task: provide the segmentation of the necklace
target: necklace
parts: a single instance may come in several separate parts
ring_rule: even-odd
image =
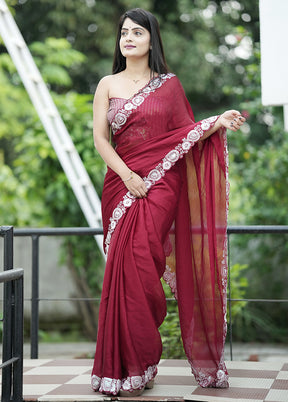
[[[142,78],[136,79],[132,79],[134,78],[126,77],[128,78],[132,81],[133,81],[135,85],[137,84],[144,79],[146,79],[148,75],[149,74],[150,74],[150,70],[149,73],[147,73],[142,76]]]

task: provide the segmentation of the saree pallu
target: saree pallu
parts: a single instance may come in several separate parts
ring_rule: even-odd
[[[117,174],[108,168],[104,183],[102,199],[102,211],[104,234],[104,245],[107,257],[100,308],[96,350],[92,378],[92,388],[104,393],[116,395],[120,389],[132,391],[144,387],[157,373],[157,365],[161,357],[162,345],[158,329],[166,316],[166,300],[160,279],[163,275],[177,299],[183,346],[195,378],[201,387],[228,387],[228,375],[224,361],[224,345],[226,333],[226,292],[227,270],[226,260],[227,244],[226,232],[228,201],[228,172],[226,134],[223,128],[201,142],[201,137],[216,123],[217,116],[206,119],[196,123],[180,82],[174,74],[166,74],[153,79],[130,99],[111,98],[108,115],[117,152],[130,169],[142,177],[148,189],[147,198],[138,199],[130,194]]]

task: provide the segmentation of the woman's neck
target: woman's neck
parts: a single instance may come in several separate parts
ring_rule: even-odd
[[[147,77],[151,75],[151,70],[146,59],[144,60],[136,60],[126,59],[126,68],[124,71],[126,76],[132,78],[138,78]]]

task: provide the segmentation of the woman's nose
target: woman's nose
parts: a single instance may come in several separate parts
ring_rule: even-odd
[[[129,32],[127,32],[126,37],[126,41],[131,41],[131,33]]]

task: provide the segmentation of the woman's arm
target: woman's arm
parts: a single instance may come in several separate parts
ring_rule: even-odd
[[[140,176],[130,170],[129,168],[119,156],[109,142],[110,132],[107,118],[107,114],[109,107],[109,85],[111,82],[111,77],[107,76],[100,81],[96,90],[93,103],[93,131],[94,145],[104,161],[114,172],[120,176],[129,191],[135,196],[141,198],[146,196],[147,190],[145,183]]]
[[[206,132],[205,133],[201,138],[201,140],[204,140],[219,129],[219,128],[224,127],[229,129],[235,132],[236,131],[241,127],[246,120],[241,114],[241,113],[235,110],[231,110],[224,112],[217,120],[212,128]]]

